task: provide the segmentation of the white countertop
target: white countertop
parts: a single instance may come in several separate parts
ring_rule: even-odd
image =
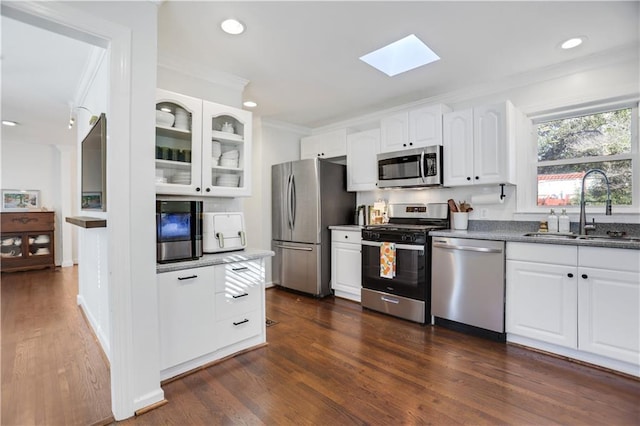
[[[364,228],[363,226],[355,225],[332,225],[327,227],[331,230],[352,231],[359,231],[363,229]]]

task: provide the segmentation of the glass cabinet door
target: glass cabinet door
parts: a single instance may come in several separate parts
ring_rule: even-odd
[[[1,240],[0,253],[0,257],[4,259],[18,259],[23,257],[23,246],[22,248],[23,239],[21,234],[3,234]]]
[[[50,233],[37,232],[28,234],[28,256],[50,256],[52,253],[51,241],[51,237]]]
[[[202,177],[203,187],[211,189],[211,195],[220,196],[249,196],[251,192],[251,142],[252,132],[251,113],[240,109],[204,101],[203,106],[203,134],[202,157]]]
[[[156,112],[156,193],[161,194],[174,194],[199,195],[203,192],[201,177],[201,131],[202,127],[201,100],[159,89],[157,93]]]

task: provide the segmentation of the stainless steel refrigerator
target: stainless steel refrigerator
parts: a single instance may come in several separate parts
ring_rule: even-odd
[[[323,297],[331,293],[330,282],[330,232],[327,226],[353,224],[356,199],[356,195],[346,191],[346,166],[319,159],[310,159],[285,163],[272,166],[272,248],[275,253],[272,275],[274,284],[318,297]]]

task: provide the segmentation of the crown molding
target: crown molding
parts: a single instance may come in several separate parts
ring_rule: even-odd
[[[158,52],[158,67],[174,71],[200,79],[210,83],[219,85],[242,92],[250,80],[245,79],[232,74],[212,69],[201,64],[183,59],[176,56],[161,52]]]
[[[261,118],[262,127],[267,128],[279,130],[283,130],[299,134],[303,136],[311,135],[312,129],[307,127],[292,124],[276,120],[265,118]]]
[[[72,101],[72,106],[78,106],[83,104],[94,80],[105,57],[107,52],[106,50],[96,46],[91,46],[88,58],[85,63],[83,71],[76,89],[74,97]]]

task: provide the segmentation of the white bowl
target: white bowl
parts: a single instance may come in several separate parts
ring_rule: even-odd
[[[156,110],[156,124],[162,126],[169,127],[173,126],[175,120],[175,116],[172,113],[158,110]]]

